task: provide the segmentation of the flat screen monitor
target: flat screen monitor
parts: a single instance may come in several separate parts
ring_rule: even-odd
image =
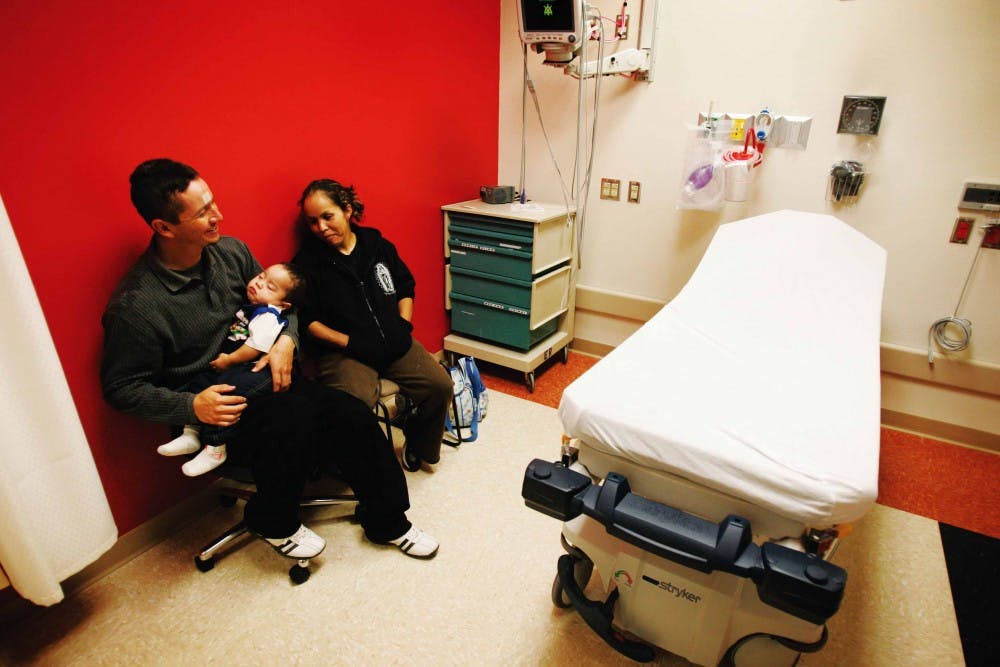
[[[528,44],[559,43],[570,45],[575,48],[580,45],[582,28],[582,0],[520,0],[520,24],[522,41]]]

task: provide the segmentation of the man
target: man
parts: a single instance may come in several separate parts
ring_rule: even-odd
[[[258,490],[245,507],[246,526],[286,557],[301,559],[319,555],[326,541],[298,521],[298,501],[308,476],[317,466],[340,474],[349,483],[363,506],[359,516],[367,537],[375,543],[396,545],[408,555],[426,559],[435,556],[439,544],[429,535],[412,526],[404,515],[409,506],[406,482],[391,446],[383,437],[371,411],[354,398],[297,377],[293,380],[293,358],[298,339],[296,317],[289,313],[289,326],[254,368],[270,367],[274,392],[251,401],[232,393],[232,385],[216,384],[196,393],[183,390],[188,380],[209,367],[227,333],[232,314],[243,303],[246,283],[262,269],[243,242],[219,233],[223,217],[208,185],[192,167],[165,158],[141,163],[130,176],[132,204],[154,233],[149,247],[120,282],[102,318],[105,333],[101,378],[104,397],[115,409],[153,421],[177,425],[197,422],[238,428],[226,444],[231,462],[249,465]]]

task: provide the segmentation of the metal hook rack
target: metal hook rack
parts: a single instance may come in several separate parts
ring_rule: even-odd
[[[838,204],[853,205],[857,200],[868,179],[869,174],[862,163],[854,160],[845,160],[836,163],[832,166],[829,176],[829,182],[827,194],[827,200]]]

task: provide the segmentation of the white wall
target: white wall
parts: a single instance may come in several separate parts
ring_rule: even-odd
[[[579,280],[576,339],[612,348],[639,326],[651,302],[671,300],[693,272],[719,223],[784,208],[833,213],[888,249],[888,268],[883,305],[883,405],[884,411],[948,422],[986,437],[985,446],[1000,448],[1000,250],[982,250],[958,315],[973,321],[972,342],[966,350],[941,356],[933,369],[923,362],[930,323],[953,313],[978,248],[985,216],[978,215],[972,244],[948,243],[957,216],[962,184],[970,179],[1000,183],[1000,4],[997,0],[758,0],[754,2],[705,2],[701,0],[660,0],[655,78],[651,84],[606,76],[602,82],[597,143]],[[768,147],[749,200],[712,212],[676,210],[687,126],[712,102],[715,111],[753,113],[766,106],[775,114],[812,116],[812,128],[806,151]],[[517,185],[520,174],[522,62],[516,14],[518,0],[502,0],[499,182]],[[545,125],[565,177],[572,175],[578,82],[557,69],[541,65],[542,55],[528,52],[528,68],[538,90]],[[563,201],[535,113],[528,101],[526,192],[537,200]],[[885,95],[888,99],[879,135],[875,139],[835,133],[842,100],[845,94]],[[829,169],[838,160],[862,158],[871,173],[859,201],[851,208],[832,204],[826,197]],[[642,182],[640,204],[599,200],[600,177]],[[629,4],[633,30],[621,48],[635,45],[641,0]],[[621,11],[619,1],[593,0],[606,17]],[[624,307],[604,309],[617,294]],[[944,405],[973,406],[966,410],[937,409]],[[593,82],[588,82],[587,101],[592,100]],[[592,42],[587,58],[596,58]]]
[[[962,183],[972,178],[1000,182],[1000,32],[1000,3],[995,0],[799,0],[707,3],[700,0],[661,0],[656,75],[653,84],[606,76],[602,84],[600,123],[579,285],[665,301],[677,294],[698,262],[718,223],[783,208],[834,213],[885,247],[889,253],[882,341],[907,348],[926,349],[928,326],[937,318],[952,314],[978,246],[949,244]],[[765,105],[775,113],[813,117],[807,151],[768,148],[749,201],[712,213],[675,210],[686,127],[711,102],[716,111],[755,112]],[[888,98],[882,127],[867,165],[873,173],[857,205],[838,208],[826,201],[827,176],[834,161],[858,157],[868,139],[834,132],[844,94],[884,95]],[[519,179],[522,63],[516,16],[517,0],[502,0],[500,182],[516,184]],[[960,315],[973,320],[973,344],[957,357],[1000,365],[1000,308],[995,307],[1000,274],[1000,251],[987,250],[981,255]],[[557,69],[541,66],[542,56],[528,52],[528,66],[537,87],[547,129],[565,176],[572,174],[577,82]],[[526,191],[537,200],[562,201],[554,171],[529,101]],[[639,205],[597,199],[601,176],[643,182],[642,201]],[[580,318],[577,336],[613,345],[621,340],[622,330]],[[597,1],[606,17],[619,12],[619,2]],[[626,46],[633,46],[639,1],[629,5],[634,27]]]

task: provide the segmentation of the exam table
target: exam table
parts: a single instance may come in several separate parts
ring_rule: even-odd
[[[528,506],[563,521],[561,540],[567,553],[559,559],[552,594],[555,605],[575,608],[603,639],[632,660],[650,661],[656,646],[701,665],[791,665],[802,652],[820,651],[827,638],[826,621],[838,611],[848,574],[831,561],[838,542],[874,503],[877,493],[880,421],[879,347],[881,302],[886,260],[884,250],[853,228],[828,215],[785,210],[721,225],[692,277],[678,295],[640,329],[565,389],[558,412],[566,434],[559,461],[533,460],[525,472],[522,494]],[[603,597],[593,601],[583,593],[596,568]]]

